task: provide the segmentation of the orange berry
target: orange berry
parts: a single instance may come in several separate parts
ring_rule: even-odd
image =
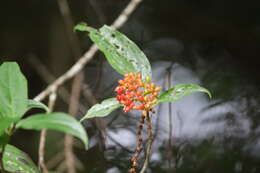
[[[120,83],[118,84],[123,84],[125,82],[122,80],[117,81]]]
[[[137,96],[141,96],[142,95],[142,91],[138,90],[137,90],[136,94]]]
[[[157,92],[159,92],[161,89],[161,87],[156,87],[154,91]]]
[[[155,97],[159,96],[158,95],[158,94],[159,93],[155,92],[151,94]]]
[[[160,87],[156,87],[152,82],[151,84],[149,76],[146,81],[142,81],[142,76],[140,73],[136,74],[132,72],[124,74],[124,79],[118,81],[119,85],[115,90],[117,92],[117,96],[116,98],[120,103],[124,105],[124,106],[123,110],[126,112],[130,111],[132,109],[137,110],[141,110],[150,111],[153,104],[156,104],[157,100],[156,98],[158,95],[158,93],[161,88]]]
[[[143,96],[139,96],[138,99],[138,101],[143,102],[144,101],[144,97]]]
[[[152,102],[152,104],[156,104],[157,103],[157,99],[154,99]]]
[[[149,109],[151,106],[151,104],[149,103],[147,103],[144,105],[145,109]]]

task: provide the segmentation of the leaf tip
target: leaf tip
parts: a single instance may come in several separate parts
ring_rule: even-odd
[[[76,31],[87,31],[87,23],[83,22],[78,23],[75,27],[74,25],[73,31],[75,32]]]
[[[212,99],[212,95],[209,90],[205,89],[205,91],[209,97],[211,99]]]

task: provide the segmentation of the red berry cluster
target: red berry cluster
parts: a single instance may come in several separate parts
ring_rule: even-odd
[[[118,96],[116,97],[119,102],[124,105],[124,112],[128,112],[131,110],[139,110],[148,111],[152,110],[152,106],[157,103],[157,97],[159,92],[161,88],[156,86],[152,83],[151,84],[150,79],[146,79],[144,82],[140,73],[136,74],[135,74],[131,72],[124,75],[124,79],[123,80],[119,80],[119,86],[114,90],[117,92]]]

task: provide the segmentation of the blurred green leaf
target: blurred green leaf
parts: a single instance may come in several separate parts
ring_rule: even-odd
[[[0,116],[4,117],[5,116],[21,118],[26,111],[27,109],[27,100],[28,96],[27,91],[27,81],[23,74],[21,72],[19,67],[17,63],[13,62],[4,62],[0,67]]]
[[[88,26],[87,23],[83,22],[82,22],[78,24],[74,27],[74,31],[75,31],[87,32],[85,31],[89,32],[97,30],[93,28]]]
[[[11,172],[32,173],[40,173],[40,172],[36,166],[26,153],[11,145],[6,145],[3,156],[3,161],[5,170]],[[0,149],[1,151],[2,153],[2,149]]]
[[[18,121],[19,119],[18,118],[6,117],[0,117],[0,136],[5,133],[6,130],[9,126],[10,128],[10,125]]]
[[[211,99],[211,95],[210,92],[206,89],[197,85],[193,84],[179,84],[175,86],[166,91],[165,91],[161,94],[159,96],[158,102],[174,102],[178,101],[184,97],[196,92],[204,92],[208,94]]]
[[[97,117],[103,117],[108,115],[113,111],[119,108],[120,106],[121,108],[121,104],[114,98],[111,98],[107,99],[101,102],[101,104],[97,104],[93,106],[89,109],[87,113],[81,120],[82,121],[86,119]]]
[[[88,148],[88,138],[83,126],[74,118],[67,114],[63,113],[49,113],[47,114],[37,114],[22,120],[21,121],[17,123],[16,128],[39,130],[46,129],[50,129],[59,131],[70,134],[77,137],[82,140],[85,145],[86,148]]]
[[[137,73],[141,73],[144,79],[147,77],[151,77],[151,67],[149,62],[146,56],[134,42],[129,39],[123,34],[115,30],[110,27],[105,25],[98,30],[92,28],[85,25],[80,24],[76,26],[77,30],[84,31],[88,31],[91,39],[99,48],[105,55],[108,61],[115,70],[121,74],[132,72]]]
[[[7,144],[8,144],[9,140],[10,140],[10,136],[6,133],[2,133],[0,136],[0,148],[1,148]]]
[[[49,112],[49,108],[44,104],[40,102],[33,100],[29,99],[28,102],[27,110],[29,110],[33,108],[39,108],[45,110],[47,112]]]

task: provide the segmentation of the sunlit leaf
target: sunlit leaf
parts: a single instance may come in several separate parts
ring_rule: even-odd
[[[21,118],[24,113],[26,112],[27,108],[27,96],[28,98],[27,89],[27,81],[24,76],[21,72],[19,66],[14,62],[4,62],[0,67],[0,116],[4,116],[15,117]]]
[[[40,173],[40,172],[36,166],[26,153],[11,145],[6,145],[3,156],[4,169],[9,172],[33,173]],[[2,149],[0,149],[1,153],[2,151]]]
[[[211,95],[210,92],[206,89],[197,85],[193,84],[179,84],[175,86],[166,91],[159,95],[158,103],[159,102],[174,102],[178,101],[184,97],[196,92],[204,92],[208,94],[211,99]]]
[[[121,104],[114,98],[111,98],[107,99],[101,102],[101,104],[97,104],[93,106],[89,109],[87,113],[81,120],[82,121],[86,119],[97,117],[103,117],[108,115],[113,111],[119,108],[120,106],[121,108]]]
[[[33,100],[29,99],[28,102],[27,110],[29,110],[33,108],[39,108],[45,110],[47,113],[49,110],[49,108],[44,104],[40,102]]]
[[[22,120],[17,123],[16,128],[28,129],[39,130],[46,129],[50,129],[59,131],[70,134],[77,137],[82,140],[85,145],[86,149],[88,146],[88,140],[87,135],[82,125],[74,118],[64,113],[50,113],[46,114],[38,114],[34,115]]]
[[[134,42],[129,39],[123,34],[115,30],[110,27],[105,25],[98,30],[89,27],[85,25],[77,25],[77,30],[84,31],[88,31],[91,39],[99,48],[105,55],[108,61],[115,70],[121,74],[124,74],[129,72],[140,73],[142,74],[143,78],[151,77],[151,67],[149,62],[146,56]]]

